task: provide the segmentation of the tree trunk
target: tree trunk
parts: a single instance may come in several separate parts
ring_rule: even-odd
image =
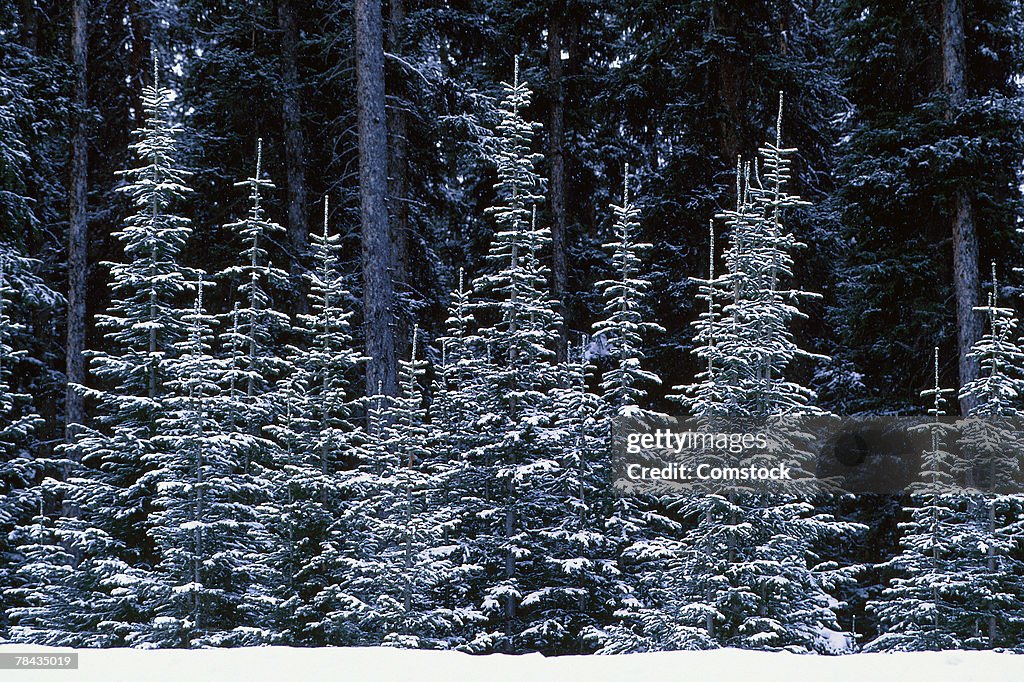
[[[288,211],[288,235],[292,252],[291,273],[297,277],[302,271],[308,249],[307,192],[305,170],[305,154],[300,101],[301,91],[297,59],[299,38],[295,9],[291,0],[279,0],[278,15],[281,39],[282,113],[285,137],[285,160],[287,179]]]
[[[75,80],[73,97],[75,108],[71,144],[71,170],[69,198],[67,328],[66,349],[66,377],[69,385],[66,391],[65,439],[70,442],[78,425],[83,424],[85,419],[83,396],[71,388],[71,384],[82,384],[85,380],[85,366],[84,362],[87,280],[87,181],[88,177],[87,82],[87,48],[88,0],[74,0],[72,11],[72,62]]]
[[[562,22],[565,11],[564,3],[556,3],[552,8],[548,29],[548,63],[551,86],[551,105],[549,129],[550,194],[552,216],[551,232],[552,240],[552,256],[553,294],[557,301],[561,318],[557,351],[559,362],[567,359],[567,311],[565,299],[567,292],[566,232],[565,164],[564,93],[562,56]]]
[[[728,43],[736,38],[738,18],[735,12],[731,12],[718,5],[713,5],[712,9],[711,23],[725,39],[726,44],[721,50],[717,73],[719,81],[719,103],[722,115],[719,120],[720,146],[723,163],[733,164],[742,149],[741,145],[742,77],[746,67],[736,55],[733,48]]]
[[[408,249],[410,232],[408,193],[408,125],[405,107],[407,96],[402,79],[396,79],[391,92],[393,102],[388,111],[389,141],[390,156],[389,165],[390,184],[389,205],[394,262],[393,282],[400,292],[408,291],[406,286],[410,278]],[[404,0],[389,0],[388,44],[391,53],[401,55],[403,46]],[[397,341],[400,353],[403,357],[409,352],[405,340],[410,336],[403,324],[397,331]]]
[[[953,269],[956,307],[959,378],[961,387],[977,378],[979,373],[978,362],[968,356],[974,344],[982,337],[982,317],[974,308],[978,305],[980,290],[978,263],[978,242],[975,228],[971,198],[965,187],[959,187],[955,192],[952,209]],[[947,97],[946,119],[953,119],[966,102],[965,74],[965,41],[962,9],[960,0],[944,0],[942,18],[943,84]],[[961,410],[965,414],[973,408],[973,400],[961,399]]]
[[[34,0],[19,0],[19,11],[21,26],[19,37],[19,43],[33,53],[37,52],[38,42],[38,28],[35,4]]]
[[[392,254],[387,211],[387,132],[386,128],[381,0],[354,0],[360,192],[360,214],[362,234],[362,248],[364,319],[367,365],[366,371],[367,391],[371,392],[378,387],[387,395],[396,395],[396,372],[393,318]]]

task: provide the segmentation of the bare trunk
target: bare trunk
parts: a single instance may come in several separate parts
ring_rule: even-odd
[[[88,0],[74,0],[72,11],[72,32],[71,53],[75,79],[74,88],[75,119],[71,142],[71,173],[69,193],[67,330],[66,347],[66,374],[68,385],[66,392],[65,439],[70,442],[76,432],[76,426],[85,423],[84,398],[70,385],[85,383],[84,358],[87,282],[87,199],[88,159],[88,137],[86,110],[88,97],[87,80],[87,46]]]
[[[367,361],[366,378],[368,391],[378,386],[385,395],[396,395],[396,368],[393,320],[392,254],[387,211],[387,136],[385,112],[383,41],[380,0],[355,0],[354,8],[355,26],[360,192],[360,213],[362,233],[362,248],[364,319]]]
[[[391,91],[392,105],[388,110],[389,142],[390,155],[389,166],[390,182],[389,205],[394,262],[393,281],[400,291],[408,291],[407,286],[410,277],[408,248],[411,225],[409,220],[408,199],[408,124],[405,106],[407,95],[401,79],[397,79]],[[403,46],[404,5],[402,0],[390,0],[389,7],[388,39],[389,49],[393,54],[401,54]],[[403,346],[396,351],[403,354],[409,352],[404,340],[410,336],[404,327],[397,330],[397,342]]]
[[[733,52],[733,47],[723,47],[720,57],[718,72],[719,84],[719,101],[724,115],[720,119],[720,148],[723,161],[731,164],[741,152],[741,142],[740,138],[741,126],[740,114],[742,110],[741,93],[742,74],[746,67]],[[723,36],[732,37],[736,36],[738,19],[735,13],[715,5],[712,9],[712,23]]]
[[[281,39],[282,114],[284,123],[285,143],[284,148],[287,179],[288,211],[288,235],[292,252],[291,273],[296,276],[301,273],[308,248],[307,194],[305,170],[305,154],[300,101],[301,89],[298,67],[298,51],[299,35],[294,7],[291,0],[279,0],[278,15]]]
[[[34,0],[19,0],[19,10],[21,25],[19,40],[20,44],[27,48],[31,52],[35,53],[38,45],[38,38],[36,10]]]
[[[567,314],[565,299],[567,291],[566,232],[566,177],[565,167],[564,92],[562,54],[562,22],[565,9],[563,2],[553,7],[548,28],[548,62],[551,85],[551,107],[549,129],[550,192],[552,216],[551,232],[552,240],[552,256],[553,294],[557,301],[561,317],[557,353],[560,362],[567,358]]]
[[[961,387],[978,377],[979,369],[977,362],[969,354],[973,346],[981,337],[983,325],[981,316],[974,309],[979,301],[978,241],[974,222],[971,198],[965,187],[956,189],[952,207],[953,269],[956,306],[959,378]],[[966,101],[965,71],[965,41],[961,0],[944,0],[942,17],[943,85],[948,99],[947,118],[953,119]],[[961,411],[966,414],[974,407],[972,400],[965,398],[961,400]]]

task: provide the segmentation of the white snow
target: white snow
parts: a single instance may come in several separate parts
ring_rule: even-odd
[[[39,681],[84,682],[209,682],[314,681],[375,682],[542,682],[546,681],[619,682],[638,680],[657,682],[694,681],[725,682],[791,682],[795,680],[827,680],[831,682],[880,682],[891,679],[901,682],[995,682],[1024,680],[1024,656],[992,652],[933,652],[886,654],[859,654],[832,657],[724,649],[704,652],[673,652],[611,656],[572,656],[545,658],[537,654],[522,656],[475,656],[454,652],[422,651],[381,648],[332,648],[302,649],[279,647],[240,649],[170,650],[112,649],[104,650],[79,650],[79,670],[3,672],[0,678],[17,682]],[[18,645],[0,645],[0,653],[59,653],[70,649]]]

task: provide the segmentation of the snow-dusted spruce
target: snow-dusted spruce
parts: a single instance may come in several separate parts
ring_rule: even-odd
[[[35,434],[42,421],[31,404],[31,396],[16,389],[11,383],[11,371],[25,354],[23,350],[16,350],[12,344],[20,326],[10,315],[10,301],[13,295],[5,254],[0,256],[0,597],[8,607],[0,615],[0,634],[6,630],[9,607],[18,605],[11,594],[3,594],[4,589],[14,585],[14,577],[20,558],[17,548],[17,535],[12,535],[19,524],[32,518],[42,501],[42,490],[36,483],[49,466],[34,456]]]
[[[645,307],[644,300],[650,289],[650,283],[642,274],[642,253],[651,248],[651,244],[639,242],[639,211],[631,200],[629,168],[628,163],[625,167],[622,205],[613,205],[614,224],[613,228],[614,240],[603,245],[612,253],[613,278],[596,283],[603,299],[603,318],[593,325],[594,336],[606,336],[613,365],[601,378],[602,394],[618,415],[630,417],[640,409],[648,394],[644,385],[660,385],[660,377],[643,368],[643,334],[653,332],[665,332],[661,325],[644,320]]]
[[[678,541],[663,532],[671,528],[678,531],[679,525],[668,523],[656,528],[661,517],[654,512],[656,501],[642,496],[609,494],[614,426],[619,419],[640,419],[659,416],[644,407],[647,402],[647,387],[660,384],[660,377],[642,367],[644,332],[663,331],[659,325],[644,320],[647,309],[644,299],[651,286],[642,271],[642,253],[652,246],[639,241],[639,212],[631,199],[629,165],[625,169],[622,205],[612,205],[614,240],[603,246],[612,252],[613,278],[597,282],[604,302],[604,317],[594,324],[595,335],[604,337],[611,365],[601,376],[601,404],[590,411],[596,422],[590,431],[598,437],[591,445],[592,467],[602,472],[603,483],[595,491],[600,497],[600,508],[608,511],[594,515],[595,501],[590,501],[591,520],[588,555],[601,557],[602,585],[608,589],[587,611],[599,606],[613,613],[601,613],[602,622],[612,615],[612,626],[596,624],[587,630],[586,638],[605,653],[634,650],[635,638],[631,627],[643,605],[636,595],[641,585],[643,570],[653,556],[672,551],[668,546],[678,547]]]
[[[780,491],[765,492],[728,490],[684,497],[677,511],[693,521],[683,540],[683,551],[667,556],[664,574],[686,577],[652,586],[649,596],[656,608],[640,621],[638,644],[642,648],[687,648],[725,645],[753,648],[791,647],[804,650],[827,649],[828,633],[837,629],[832,592],[835,586],[850,579],[848,572],[818,560],[820,544],[858,529],[814,508],[811,503]],[[806,203],[787,191],[794,149],[781,146],[782,101],[780,97],[775,139],[759,149],[764,168],[763,179],[758,164],[738,163],[737,209],[721,213],[729,232],[725,275],[716,278],[712,269],[699,290],[709,309],[696,323],[700,344],[697,354],[707,366],[694,384],[682,387],[680,399],[696,417],[712,418],[711,425],[746,431],[767,422],[823,414],[813,403],[813,391],[786,378],[790,364],[799,357],[818,357],[797,347],[790,323],[802,314],[796,304],[811,295],[791,286],[794,249],[801,245],[785,225],[786,210]],[[791,437],[760,457],[791,460],[802,452],[803,444]]]
[[[563,501],[548,487],[560,465],[556,456],[558,439],[552,427],[551,394],[560,378],[554,356],[559,320],[556,303],[549,294],[546,269],[538,258],[550,242],[550,231],[536,224],[536,205],[540,200],[541,181],[534,167],[539,157],[530,150],[535,126],[522,118],[531,96],[528,86],[520,80],[517,61],[513,82],[502,84],[496,156],[498,178],[496,205],[487,210],[497,223],[487,258],[491,270],[477,277],[475,315],[489,358],[480,377],[477,428],[484,443],[469,455],[486,486],[476,491],[474,550],[487,565],[482,606],[491,620],[472,647],[483,650],[557,646],[564,633],[557,627],[546,630],[544,612],[548,605],[543,579],[545,555],[551,553],[537,532],[555,523]]]
[[[215,318],[205,312],[204,299],[205,282],[199,281],[193,311],[187,318],[191,336],[180,344],[180,355],[169,363],[161,414],[152,454],[146,458],[153,471],[147,477],[155,483],[152,535],[159,560],[154,569],[154,588],[150,596],[156,603],[151,629],[139,638],[139,643],[163,646],[192,646],[217,645],[226,640],[224,633],[234,628],[231,615],[243,599],[235,574],[249,559],[252,527],[241,521],[245,512],[238,507],[234,452],[223,435],[218,404],[226,362],[213,356],[211,348]]]
[[[263,176],[263,151],[261,138],[257,143],[254,175],[235,184],[248,189],[249,207],[245,218],[224,226],[239,236],[243,247],[241,263],[223,269],[218,276],[239,298],[231,312],[225,315],[221,341],[227,365],[218,402],[224,438],[233,452],[237,464],[235,501],[245,514],[236,521],[252,524],[250,562],[236,570],[236,579],[244,586],[245,599],[237,607],[236,644],[254,644],[275,641],[279,635],[275,630],[276,618],[283,600],[277,587],[282,581],[280,564],[268,558],[272,548],[279,546],[271,528],[281,519],[279,500],[274,499],[274,483],[281,461],[279,448],[267,432],[282,407],[274,390],[277,378],[288,375],[292,368],[283,352],[283,342],[291,328],[289,316],[274,307],[273,291],[287,281],[287,273],[272,265],[267,248],[273,235],[285,229],[267,217],[261,193],[275,186]]]
[[[961,388],[960,394],[972,408],[963,424],[960,444],[963,456],[972,463],[971,474],[978,492],[968,501],[977,529],[976,547],[981,551],[976,578],[964,608],[974,616],[984,638],[975,645],[984,648],[1015,645],[1024,631],[1024,618],[1019,608],[1024,592],[1024,565],[1017,552],[1023,532],[1019,520],[1024,510],[1024,497],[1021,493],[1024,431],[1024,411],[1020,402],[1024,394],[1024,352],[1019,345],[1019,323],[1012,308],[1000,306],[997,267],[993,261],[991,271],[992,288],[987,305],[975,308],[988,318],[988,332],[973,346],[971,354],[981,368],[979,377]]]
[[[337,522],[345,502],[341,487],[346,463],[360,460],[365,434],[354,418],[358,405],[351,383],[363,358],[356,350],[350,325],[352,296],[338,267],[340,236],[329,232],[329,202],[325,196],[323,232],[310,234],[315,267],[306,276],[309,286],[307,314],[299,314],[293,330],[295,342],[286,348],[286,359],[290,369],[278,379],[275,396],[279,406],[276,423],[266,429],[277,444],[280,461],[274,466],[274,498],[279,514],[272,527],[277,541],[267,561],[276,566],[282,582],[272,588],[278,608],[275,628],[285,643],[315,642],[321,645],[343,643],[333,640],[325,619],[331,608],[327,594],[333,584],[346,581],[335,562],[337,547],[348,542],[347,530]]]
[[[868,605],[881,621],[883,634],[868,646],[873,650],[906,650],[983,648],[1016,645],[1023,627],[1019,607],[1024,590],[1021,562],[1016,553],[1020,538],[1020,516],[1024,508],[1024,500],[1017,492],[1020,480],[1022,413],[1018,403],[1024,387],[1024,355],[1017,344],[1017,321],[1013,310],[999,305],[997,275],[993,264],[992,288],[987,305],[977,308],[987,316],[989,329],[971,350],[981,369],[979,378],[961,387],[960,397],[969,397],[973,406],[957,435],[951,425],[938,423],[944,413],[946,392],[939,389],[936,349],[936,388],[922,394],[933,398],[932,446],[923,463],[924,481],[913,492],[906,512],[910,520],[902,524],[901,553],[882,566],[896,573],[878,600]],[[956,449],[943,447],[959,435]]]
[[[393,398],[374,396],[373,423],[359,476],[346,476],[343,483],[347,496],[341,521],[349,536],[341,554],[349,570],[336,589],[340,609],[330,617],[350,624],[350,643],[425,648],[451,648],[463,642],[469,625],[481,618],[474,609],[457,606],[456,596],[464,586],[461,548],[446,542],[446,535],[456,525],[442,492],[449,472],[448,459],[428,450],[426,413],[420,379],[427,363],[418,359],[418,328],[413,333],[411,359],[400,362],[400,394]]]
[[[976,527],[967,511],[968,496],[958,484],[959,458],[951,447],[957,430],[944,420],[949,397],[955,390],[941,388],[939,380],[939,355],[937,347],[934,352],[934,386],[920,394],[932,401],[927,413],[934,419],[923,427],[929,432],[931,445],[922,458],[922,478],[911,491],[910,503],[905,510],[909,519],[901,524],[901,552],[878,567],[896,573],[878,598],[868,603],[868,610],[878,618],[882,634],[864,648],[868,651],[899,651],[957,649],[969,646],[968,641],[981,637],[977,614],[969,614],[961,606],[969,598],[982,552],[976,545]]]
[[[60,486],[67,507],[75,510],[57,523],[57,534],[74,555],[74,571],[60,564],[70,556],[64,551],[47,558],[40,552],[37,564],[25,565],[24,572],[38,578],[28,599],[42,605],[53,604],[54,592],[64,592],[62,622],[55,622],[46,608],[25,611],[18,619],[27,632],[34,630],[44,639],[51,628],[67,628],[66,643],[131,644],[152,618],[150,567],[155,559],[148,505],[155,493],[146,458],[153,453],[170,366],[188,333],[186,293],[197,272],[179,264],[179,256],[191,232],[188,220],[174,213],[175,205],[188,193],[186,172],[178,166],[170,90],[160,87],[157,76],[142,92],[144,123],[131,147],[140,165],[120,173],[127,181],[119,190],[130,198],[132,211],[116,235],[123,247],[124,261],[110,263],[112,300],[108,312],[96,318],[109,350],[90,353],[91,371],[100,386],[81,390],[97,404],[93,427],[80,431],[70,451],[85,467],[70,471],[65,485]],[[55,590],[49,580],[66,576],[68,582]]]
[[[460,269],[457,287],[452,291],[445,326],[445,334],[437,339],[440,349],[440,362],[435,369],[435,380],[432,393],[431,416],[432,435],[439,445],[457,456],[471,451],[480,443],[474,426],[478,415],[478,397],[486,360],[486,350],[484,342],[474,330],[472,287],[465,282],[464,270]],[[467,466],[467,475],[473,472]]]
[[[585,353],[588,344],[585,336],[578,344],[570,342],[566,361],[561,364],[561,385],[552,391],[552,406],[558,443],[554,450],[559,467],[551,472],[551,482],[546,484],[561,500],[562,513],[551,519],[539,533],[545,544],[547,553],[542,565],[545,571],[543,586],[532,600],[524,600],[524,607],[536,603],[543,618],[534,628],[550,643],[569,647],[568,651],[583,653],[591,650],[595,634],[630,597],[631,588],[620,566],[624,529],[620,525],[623,514],[611,488],[611,453],[607,419],[608,410],[601,397],[587,390],[588,362]],[[629,518],[639,523],[639,514],[631,513]]]

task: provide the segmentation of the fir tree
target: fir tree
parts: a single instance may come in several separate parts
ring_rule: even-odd
[[[246,564],[250,550],[248,539],[253,529],[238,520],[245,517],[235,500],[237,492],[233,452],[223,434],[217,402],[224,374],[224,361],[213,357],[211,348],[215,318],[206,313],[203,299],[205,284],[200,280],[193,311],[186,319],[190,327],[190,337],[181,343],[180,357],[171,364],[154,453],[148,459],[154,467],[150,477],[156,484],[153,536],[160,559],[154,569],[160,587],[153,596],[157,603],[151,631],[145,638],[145,642],[165,646],[195,646],[219,644],[233,625],[232,615],[242,599],[234,577]]]
[[[42,473],[54,468],[32,454],[37,451],[35,434],[42,421],[31,405],[31,396],[17,391],[11,384],[12,369],[24,352],[12,346],[13,338],[18,331],[18,325],[9,315],[9,303],[12,291],[6,270],[6,263],[0,258],[0,450],[0,565],[0,591],[13,586],[16,569],[19,559],[15,543],[9,543],[8,539],[19,524],[31,517],[43,502],[40,488],[36,485]],[[7,617],[0,614],[0,633],[7,629]]]
[[[267,559],[275,546],[274,528],[281,517],[281,500],[275,499],[273,482],[279,473],[282,460],[280,449],[268,432],[282,409],[275,387],[277,377],[286,376],[291,368],[281,351],[284,338],[291,329],[288,315],[276,309],[273,291],[287,280],[287,273],[272,265],[267,248],[274,234],[284,229],[268,217],[263,204],[263,192],[274,187],[264,176],[262,138],[257,144],[254,175],[235,184],[248,189],[249,208],[245,218],[224,226],[239,235],[243,247],[241,264],[229,266],[220,273],[242,299],[226,317],[221,343],[227,365],[218,402],[226,440],[234,454],[237,469],[234,501],[246,513],[236,522],[250,524],[248,563],[237,572],[243,596],[238,607],[234,644],[255,644],[276,641],[280,634],[275,631],[276,619],[284,599],[277,588],[283,581],[283,563]]]
[[[340,237],[329,230],[329,202],[325,196],[323,230],[310,236],[314,257],[314,269],[309,272],[308,314],[298,314],[294,330],[296,342],[285,349],[289,370],[279,378],[275,395],[280,406],[276,423],[268,429],[278,446],[281,462],[275,467],[274,484],[276,503],[281,515],[274,525],[277,549],[265,559],[278,566],[282,581],[276,590],[279,600],[278,630],[288,643],[328,643],[326,619],[330,608],[326,594],[334,582],[346,580],[335,563],[335,538],[345,536],[346,530],[339,522],[340,512],[347,503],[342,492],[345,469],[360,458],[365,435],[354,419],[359,404],[350,385],[363,358],[355,349],[350,325],[352,297],[338,268]]]
[[[639,211],[631,201],[629,168],[626,164],[622,204],[612,206],[614,217],[613,232],[616,240],[603,245],[612,253],[612,264],[616,278],[597,282],[604,301],[604,318],[593,326],[595,335],[609,337],[613,367],[603,374],[601,384],[602,393],[617,414],[628,417],[644,403],[647,396],[643,384],[660,384],[659,376],[642,368],[644,340],[644,332],[665,332],[661,326],[644,320],[645,307],[642,299],[650,290],[650,283],[641,273],[641,253],[653,247],[649,244],[637,241],[639,226]]]
[[[107,314],[97,317],[109,351],[91,351],[91,369],[102,388],[80,389],[98,403],[94,428],[82,430],[70,448],[84,467],[69,474],[66,503],[79,511],[75,516],[58,521],[56,534],[81,556],[75,581],[84,591],[96,590],[87,603],[69,601],[69,608],[86,608],[86,613],[68,614],[68,619],[91,623],[86,629],[110,643],[131,643],[148,619],[154,585],[146,567],[155,557],[150,532],[154,521],[149,517],[154,490],[149,457],[154,453],[170,364],[179,356],[181,342],[188,338],[187,310],[180,300],[197,272],[180,264],[178,259],[192,231],[188,220],[172,211],[189,190],[185,183],[189,174],[177,166],[177,128],[173,123],[171,90],[160,86],[155,74],[153,84],[143,89],[144,122],[132,147],[141,165],[119,173],[128,181],[119,190],[129,197],[133,210],[116,236],[123,245],[124,262],[108,263],[113,279],[111,287],[114,297]]]
[[[668,646],[685,648],[721,645],[759,648],[792,646],[811,651],[826,648],[821,632],[837,629],[833,589],[850,580],[849,572],[818,558],[823,543],[858,530],[856,524],[843,523],[786,490],[763,491],[730,487],[687,496],[678,503],[678,512],[694,520],[684,539],[684,550],[671,559],[677,575],[689,575],[687,582],[655,587],[657,602],[672,613],[670,627],[655,616],[649,630],[666,632],[675,638]],[[794,150],[781,145],[782,101],[780,97],[775,139],[762,147],[763,173],[758,164],[738,164],[737,209],[721,214],[729,229],[729,246],[725,254],[727,274],[716,279],[713,269],[699,287],[709,309],[696,323],[701,346],[696,352],[708,367],[680,399],[715,431],[721,427],[742,432],[765,428],[770,423],[781,438],[768,451],[754,454],[768,464],[784,458],[800,470],[800,461],[810,454],[798,434],[805,418],[823,413],[813,405],[814,391],[785,377],[795,359],[820,357],[799,349],[792,334],[791,321],[802,315],[795,303],[810,295],[786,284],[793,278],[793,250],[801,245],[786,225],[786,211],[806,203],[787,192]]]
[[[493,269],[477,278],[476,315],[489,358],[482,374],[477,428],[484,430],[484,443],[471,455],[491,483],[477,501],[476,517],[484,523],[476,538],[479,555],[496,564],[490,567],[500,577],[484,587],[482,607],[495,629],[482,633],[475,647],[515,650],[520,646],[518,636],[530,628],[531,608],[544,584],[534,582],[543,572],[542,565],[546,551],[536,532],[550,524],[560,501],[545,483],[555,479],[560,466],[551,449],[551,391],[559,382],[558,369],[553,361],[559,323],[556,305],[548,293],[547,271],[540,261],[540,253],[550,242],[550,231],[537,225],[536,210],[540,180],[533,168],[539,157],[529,151],[534,127],[521,116],[531,97],[529,87],[519,79],[518,61],[512,83],[503,83],[497,152],[497,204],[488,211],[497,224],[487,257]],[[544,637],[532,632],[534,646],[543,646]]]
[[[912,491],[906,519],[901,525],[900,553],[880,566],[893,570],[896,574],[878,598],[867,605],[878,619],[883,633],[865,647],[866,651],[963,649],[977,632],[976,625],[958,606],[972,591],[979,557],[977,550],[970,547],[976,528],[965,515],[967,496],[958,488],[956,475],[961,464],[950,446],[955,433],[952,425],[943,421],[951,389],[942,389],[939,382],[938,348],[934,348],[934,387],[921,393],[922,397],[932,399],[928,413],[933,420],[925,425],[930,437],[930,446],[922,459],[923,480]]]

